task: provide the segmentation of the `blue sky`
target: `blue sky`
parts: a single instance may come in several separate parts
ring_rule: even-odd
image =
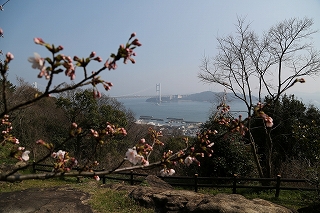
[[[235,24],[238,17],[246,17],[247,22],[252,22],[251,27],[259,34],[269,29],[273,25],[288,18],[313,18],[314,22],[313,29],[320,30],[320,0],[270,0],[266,1],[248,0],[163,0],[159,1],[147,0],[132,1],[70,0],[30,0],[26,1],[16,0],[10,0],[0,12],[0,27],[4,32],[4,38],[0,38],[0,48],[4,53],[9,52],[13,53],[15,57],[10,66],[9,78],[14,84],[19,76],[29,83],[37,82],[40,88],[46,84],[46,80],[37,78],[38,71],[31,68],[31,64],[26,59],[35,52],[39,53],[42,57],[49,56],[49,52],[44,47],[34,44],[33,37],[42,37],[46,42],[64,46],[64,55],[87,57],[93,50],[105,60],[109,57],[110,53],[116,51],[119,44],[125,43],[132,32],[136,32],[139,39],[143,45],[136,49],[136,64],[119,64],[118,69],[113,71],[106,71],[100,76],[105,80],[110,81],[115,85],[108,94],[112,96],[135,94],[135,95],[156,94],[156,84],[161,83],[162,94],[187,94],[209,90],[214,91],[222,91],[221,87],[205,84],[199,80],[197,76],[203,55],[214,56],[217,52],[217,36],[225,36],[235,31]],[[313,93],[320,92],[319,79],[307,79],[307,84],[301,84],[291,90],[293,92],[300,92]],[[320,51],[320,32],[314,36],[315,47]],[[95,70],[101,67],[102,63],[93,63],[89,65],[89,70]],[[62,75],[57,78],[55,82],[70,82],[66,76]],[[79,68],[77,74],[77,79],[82,78]],[[1,5],[8,0],[0,0]]]

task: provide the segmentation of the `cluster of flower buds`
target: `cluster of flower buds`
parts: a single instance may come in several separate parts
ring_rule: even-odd
[[[178,158],[174,158],[173,159],[174,155],[173,151],[169,150],[168,151],[163,153],[161,161],[162,161],[162,163],[163,169],[167,170],[169,168],[174,167],[172,166],[176,165],[177,161],[178,161],[183,158],[184,154],[185,155],[181,150],[179,153],[177,157]]]
[[[101,144],[102,144],[106,143],[109,139],[117,135],[127,136],[127,132],[124,128],[120,127],[116,127],[116,126],[109,123],[109,121],[104,129],[98,131],[93,129],[90,130],[90,134],[95,140]]]
[[[137,152],[141,154],[142,155],[146,155],[150,154],[151,151],[153,151],[153,146],[148,144],[144,138],[143,138],[136,144],[135,148],[136,147]]]
[[[51,157],[55,159],[54,167],[54,171],[57,172],[70,172],[73,167],[77,166],[78,163],[76,159],[72,157],[70,157],[68,152],[61,150],[57,151],[59,152],[53,152],[51,155]]]
[[[231,120],[230,116],[227,116],[229,111],[230,111],[230,106],[226,104],[223,101],[221,104],[217,106],[217,112],[216,112],[214,117],[214,121],[219,124],[222,125],[228,126],[230,124]]]
[[[9,119],[9,115],[4,115],[4,117],[1,121],[1,126],[2,130],[1,134],[3,139],[2,140],[1,145],[5,145],[7,141],[8,142],[11,142],[13,144],[19,144],[19,139],[18,139],[11,134],[11,130],[13,129],[12,124]]]
[[[305,83],[306,82],[304,78],[296,78],[288,88],[293,86],[294,84],[298,82],[301,83]]]
[[[214,121],[220,125],[226,126],[229,130],[231,132],[238,132],[242,135],[245,135],[248,130],[248,129],[244,124],[242,120],[242,115],[239,115],[239,117],[234,119],[232,119],[232,117],[227,115],[230,109],[230,106],[226,105],[225,103],[221,103],[217,108],[218,110],[215,116]]]
[[[221,104],[217,106],[217,108],[220,112],[224,114],[225,113],[229,112],[230,110],[230,106],[225,104],[226,103],[221,103]]]
[[[164,143],[160,141],[160,139],[159,138],[163,136],[162,131],[157,131],[150,127],[148,130],[149,134],[150,137],[154,144],[160,145],[164,145]]]
[[[139,140],[139,141],[132,149],[128,149],[128,150],[126,153],[126,157],[125,159],[134,164],[134,165],[139,164],[146,166],[149,165],[148,156],[150,156],[150,155],[153,150],[153,146],[155,145],[159,145],[159,143],[153,143],[152,145],[148,144],[144,138],[143,138]],[[153,140],[156,141],[158,140]]]
[[[254,112],[256,116],[262,118],[264,120],[266,127],[267,127],[271,128],[273,125],[273,121],[272,117],[268,116],[267,114],[263,112],[263,107],[264,105],[262,103],[258,102],[256,106],[254,108]]]
[[[193,156],[199,156],[203,157],[203,154],[207,154],[207,156],[211,157],[213,152],[213,148],[214,142],[213,142],[209,140],[209,136],[214,135],[215,135],[218,133],[215,129],[214,131],[209,130],[204,131],[204,132],[197,134],[197,141],[198,141],[195,145],[195,150],[190,150],[193,152],[191,152]]]
[[[95,88],[98,84],[102,83],[100,84],[102,84],[106,91],[110,90],[113,85],[111,82],[105,81],[100,78],[100,76],[94,76],[91,83]],[[93,76],[95,73],[96,72],[92,72]]]
[[[82,133],[82,129],[81,127],[77,127],[79,126],[75,123],[72,123],[69,133],[70,136],[74,137]]]
[[[185,158],[184,163],[188,166],[189,166],[193,163],[195,162],[198,166],[200,166],[200,162],[194,157],[189,156]]]
[[[9,65],[10,61],[14,59],[14,55],[12,53],[8,52],[6,55],[6,60],[5,58],[4,63],[0,62],[0,71],[2,75],[6,75],[5,74],[8,70],[9,68],[8,63]],[[1,52],[2,54],[2,51]]]
[[[137,47],[142,45],[136,37],[133,41],[130,40],[136,36],[136,33],[132,33],[126,44],[126,45],[121,44],[118,50],[117,54],[112,53],[110,57],[112,58],[112,61],[109,63],[108,59],[105,64],[105,67],[109,69],[109,70],[114,69],[116,69],[117,65],[116,66],[116,61],[120,60],[122,57],[124,60],[123,62],[126,64],[129,59],[132,63],[135,63],[135,61],[132,57],[132,56],[136,56],[136,54],[133,50]]]
[[[92,164],[92,167],[95,167],[99,165],[99,162],[98,161],[94,161]],[[101,180],[100,179],[100,177],[96,175],[92,177],[97,181]],[[88,170],[91,172],[94,172],[93,169]]]
[[[66,76],[70,77],[71,81],[75,79],[75,68],[73,64],[73,62],[70,56],[66,56],[62,54],[59,54],[53,57],[53,60],[48,57],[46,58],[42,58],[38,53],[34,53],[34,57],[29,57],[28,60],[32,64],[32,68],[41,70],[40,71],[39,75],[38,73],[38,78],[42,78],[44,75],[46,79],[50,79],[50,72],[55,74],[59,73],[63,71],[63,69],[57,67],[62,66],[65,68],[65,72]],[[63,50],[63,46],[59,45],[60,46],[56,47],[47,43],[41,38],[34,38],[34,42],[39,45],[45,46],[52,54],[55,54]],[[48,62],[51,66],[46,67],[44,62]]]
[[[150,155],[154,148],[154,145],[164,145],[159,139],[159,137],[162,137],[162,133],[161,131],[157,131],[150,127],[148,130],[149,130],[149,134],[152,142],[152,145],[148,144],[144,138],[140,139],[140,141],[131,149],[127,150],[125,159],[134,164],[134,165],[139,164],[146,166],[149,165],[148,156],[150,156]]]
[[[150,127],[148,130],[149,130],[149,135],[151,139],[152,143],[152,145],[148,144],[144,138],[140,139],[138,143],[132,148],[129,148],[126,154],[125,160],[127,160],[133,164],[136,165],[136,164],[140,164],[145,166],[149,165],[148,157],[149,157],[154,148],[154,145],[163,145],[165,144],[158,139],[163,136],[161,131],[157,131]]]
[[[10,156],[15,158],[21,161],[25,161],[25,162],[29,160],[30,159],[29,156],[30,152],[29,150],[25,150],[25,147],[21,147],[15,146],[11,148]]]
[[[162,168],[164,169],[160,170],[160,174],[162,177],[169,176],[173,176],[171,175],[175,174],[175,170],[171,168],[172,169]]]
[[[48,149],[50,151],[52,151],[54,147],[55,146],[51,143],[48,143],[44,141],[41,139],[40,139],[36,141],[36,144],[41,145]]]
[[[94,88],[93,91],[93,97],[96,98],[100,98],[102,96],[101,93],[102,92],[99,92],[96,86],[101,83],[106,91],[110,90],[113,85],[111,82],[105,81],[100,78],[100,76],[95,76],[95,72],[92,72],[93,77],[91,83]]]
[[[76,75],[75,74],[75,66],[73,65],[73,61],[70,56],[66,56],[62,54],[61,55],[62,61],[62,65],[65,69],[65,71],[64,71],[66,76],[70,77],[70,80],[75,80]]]
[[[70,77],[70,80],[75,80],[76,75],[75,70],[76,70],[76,66],[84,68],[84,72],[85,80],[92,79],[91,84],[94,86],[93,93],[94,98],[99,98],[102,96],[95,85],[102,84],[106,91],[110,90],[112,83],[107,81],[101,80],[99,76],[93,72],[89,78],[87,75],[86,67],[92,60],[102,62],[102,58],[100,56],[96,56],[96,52],[92,51],[87,58],[79,58],[78,56],[74,56],[73,59],[69,56],[61,54],[55,55],[64,49],[60,44],[57,48],[53,45],[47,43],[41,38],[34,38],[34,42],[39,45],[45,46],[53,55],[52,59],[48,58],[43,58],[37,53],[35,53],[34,57],[29,57],[28,61],[32,64],[32,68],[41,70],[37,77],[42,78],[44,75],[46,79],[50,79],[53,74],[57,74],[64,71],[66,76]],[[128,60],[135,64],[135,61],[132,57],[136,55],[133,50],[138,46],[142,46],[138,39],[131,40],[137,35],[134,33],[132,33],[126,45],[120,45],[117,54],[112,53],[111,56],[112,60],[109,63],[109,59],[105,62],[104,67],[99,70],[98,73],[105,69],[116,69],[116,62],[122,58],[124,59],[124,64]],[[13,59],[13,55],[9,54],[5,65],[0,64],[1,72],[5,73],[8,68],[7,64]],[[46,67],[44,63],[48,62],[50,66]],[[73,64],[75,61],[75,65]]]
[[[168,151],[163,153],[162,160],[161,160],[163,168],[160,172],[160,175],[167,176],[174,174],[174,170],[171,170],[173,166],[174,166],[178,163],[181,163],[186,165],[189,166],[194,163],[195,164],[199,166],[200,166],[200,161],[196,158],[200,157],[204,157],[206,153],[209,157],[213,154],[212,147],[215,144],[208,139],[210,134],[217,134],[217,131],[212,131],[208,130],[208,131],[201,133],[198,134],[196,140],[192,146],[189,145],[189,139],[187,138],[182,139],[185,141],[187,148],[183,150],[178,151],[177,153],[172,153],[174,152],[170,150]]]
[[[74,56],[73,60],[76,62],[76,66],[81,67],[86,67],[89,63],[89,62],[93,60],[95,61],[102,62],[102,58],[100,56],[96,56],[96,52],[92,51],[89,56],[90,57],[84,58],[79,58],[78,56]]]
[[[239,115],[238,119],[235,119],[231,121],[229,126],[230,132],[237,132],[242,135],[244,136],[248,130],[248,129],[244,124],[242,120],[242,115]]]

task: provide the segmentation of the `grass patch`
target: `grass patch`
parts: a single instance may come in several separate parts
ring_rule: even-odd
[[[91,201],[90,200],[90,205],[96,210],[100,212],[114,212],[121,213],[134,212],[149,213],[153,213],[154,211],[153,209],[149,209],[142,207],[137,203],[135,201],[128,197],[127,193],[124,191],[114,191],[110,189],[101,189],[95,193],[94,194]]]

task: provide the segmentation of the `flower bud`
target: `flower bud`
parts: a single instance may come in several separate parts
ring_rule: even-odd
[[[64,49],[63,46],[60,45],[56,48],[60,51]]]
[[[96,53],[93,51],[92,51],[89,57],[91,58],[95,57]]]
[[[46,43],[40,38],[34,38],[34,42],[37,44],[40,44],[41,45]]]
[[[100,62],[102,62],[102,58],[99,56],[93,59],[94,60]]]
[[[139,46],[143,45],[137,40],[139,39],[134,39],[132,43],[134,45]]]
[[[12,53],[8,52],[6,55],[6,59],[8,63],[12,60],[14,59],[14,57]]]

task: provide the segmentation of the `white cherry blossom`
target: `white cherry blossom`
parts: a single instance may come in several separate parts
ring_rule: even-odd
[[[32,67],[33,69],[37,69],[42,70],[44,63],[44,59],[40,57],[41,56],[37,53],[34,53],[34,57],[29,57],[28,60],[31,64],[32,62]]]

